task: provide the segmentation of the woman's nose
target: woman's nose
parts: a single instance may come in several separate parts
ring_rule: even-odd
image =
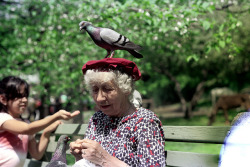
[[[105,101],[106,100],[105,93],[102,91],[98,91],[97,96],[97,100],[96,98],[97,102]]]

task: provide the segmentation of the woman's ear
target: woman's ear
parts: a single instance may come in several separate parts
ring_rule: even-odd
[[[3,105],[7,105],[7,101],[6,97],[2,94],[0,96],[0,101]]]

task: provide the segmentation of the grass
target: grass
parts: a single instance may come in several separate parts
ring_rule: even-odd
[[[207,126],[208,122],[208,116],[195,116],[189,119],[179,118],[162,118],[159,114],[159,117],[163,125],[183,126]],[[213,126],[226,126],[225,124],[225,120],[224,116],[222,112],[219,112],[216,117],[216,119],[214,123],[213,122]],[[239,113],[234,111],[235,112],[229,112],[229,120],[231,120],[232,121],[234,117]]]

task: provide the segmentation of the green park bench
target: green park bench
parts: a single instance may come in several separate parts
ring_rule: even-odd
[[[223,144],[225,137],[230,130],[230,126],[225,127],[223,126],[217,127],[219,126],[163,126],[165,137],[166,142],[166,146],[168,145],[168,141],[175,142],[201,143],[218,144]],[[197,153],[182,151],[166,150],[166,163],[168,167],[211,167],[218,167],[219,154],[213,154]],[[71,136],[74,140],[77,138],[82,138],[87,128],[87,124],[61,124],[56,130],[54,134],[50,136],[50,141],[45,154],[49,162],[51,157],[55,150],[57,142],[55,136],[59,136],[65,134]],[[27,158],[25,163],[25,167],[45,167],[48,162],[44,161],[38,161],[31,159]],[[66,154],[70,154],[68,149]]]

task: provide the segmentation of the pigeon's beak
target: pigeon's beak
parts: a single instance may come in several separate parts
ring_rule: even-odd
[[[79,25],[80,27],[80,31],[82,31],[85,27],[85,23],[83,22],[82,21]]]
[[[69,137],[66,138],[68,139],[66,140],[71,141],[71,138]]]
[[[80,31],[84,30],[83,29],[83,26],[80,26]]]

